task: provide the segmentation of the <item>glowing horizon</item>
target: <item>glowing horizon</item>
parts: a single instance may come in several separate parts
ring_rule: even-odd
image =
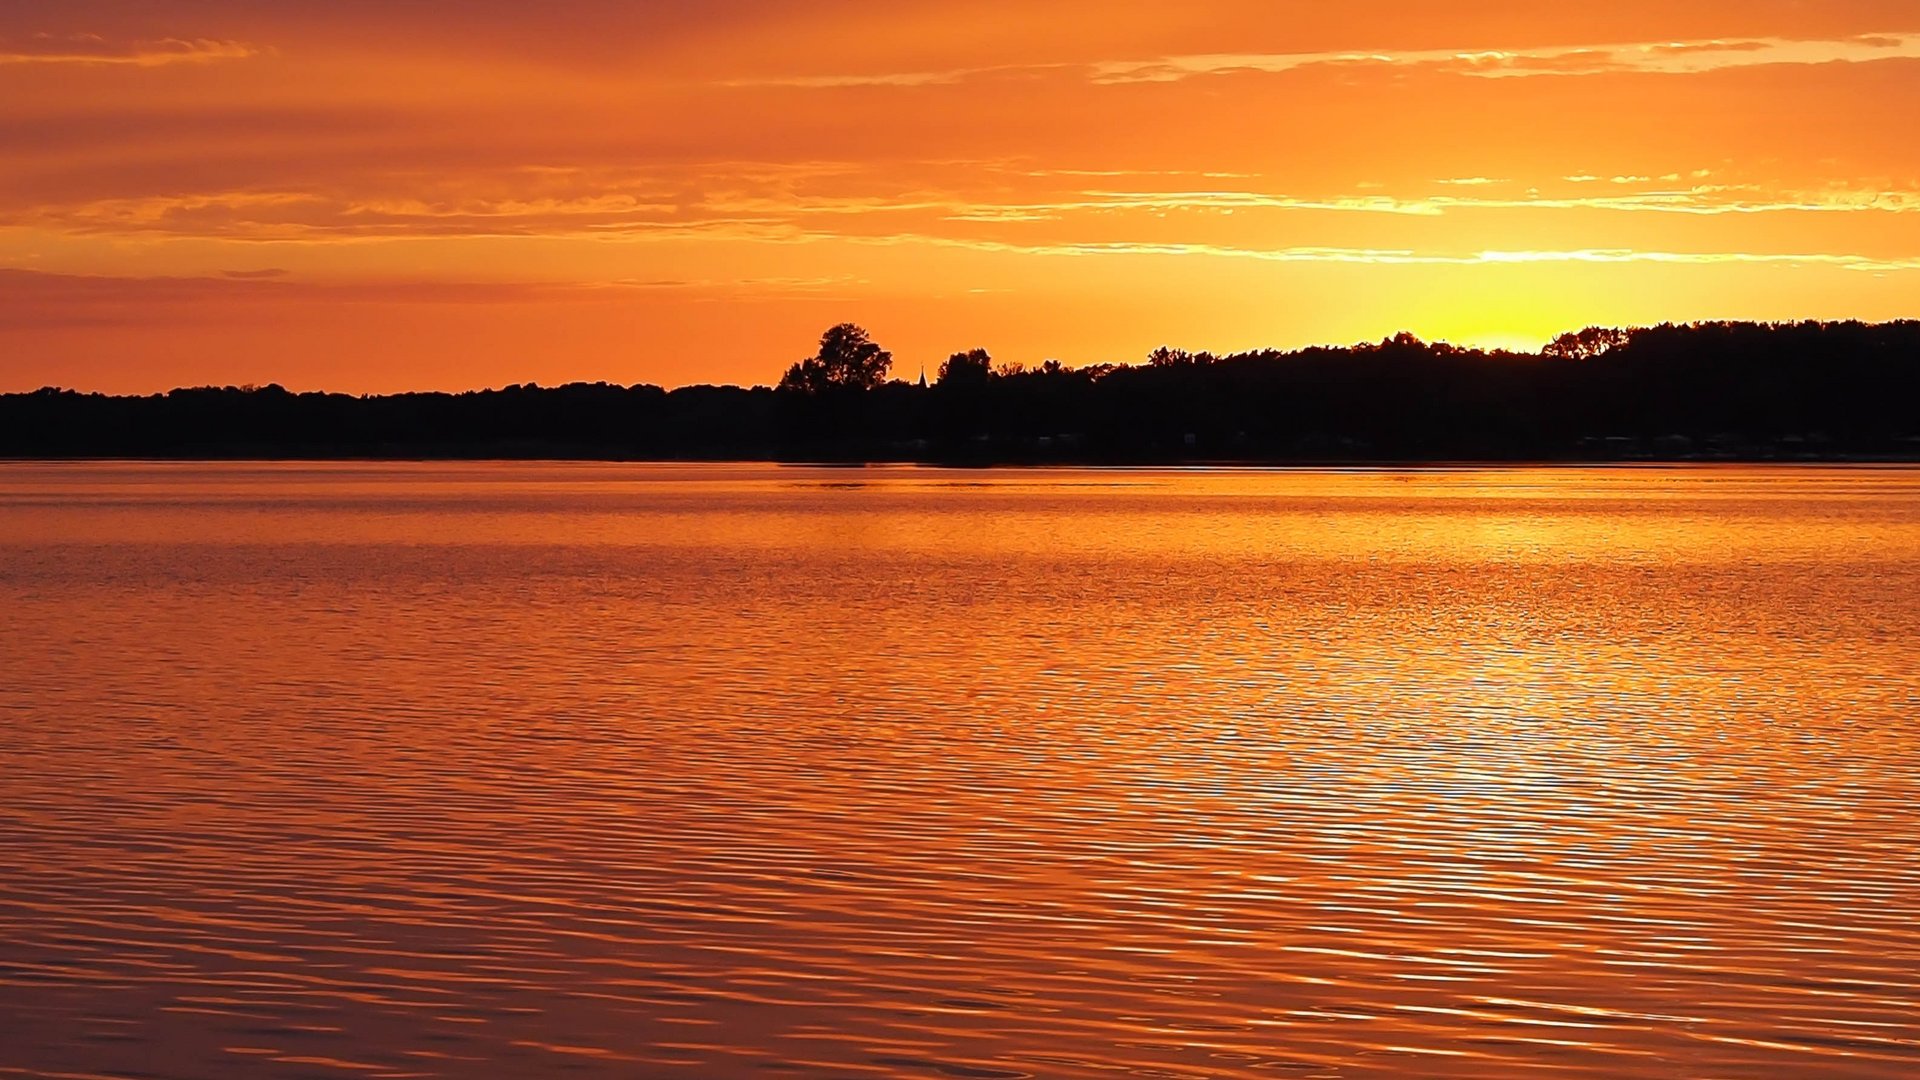
[[[166,6],[83,0],[0,16],[0,147],[0,391],[58,385],[129,393],[226,382],[363,392],[570,381],[769,384],[832,323],[858,321],[894,352],[897,375],[979,345],[1006,361],[1135,362],[1160,343],[1219,352],[1378,340],[1401,331],[1467,346],[1528,349],[1578,327],[1721,319],[1896,319],[1920,314],[1920,149],[1902,135],[1920,106],[1920,8],[1883,0],[1610,5],[1604,12],[1476,0],[1435,9],[1405,0],[1324,7],[1222,0],[1191,5],[842,4],[831,9],[779,0],[641,4],[572,0],[540,17],[515,4],[190,1]]]

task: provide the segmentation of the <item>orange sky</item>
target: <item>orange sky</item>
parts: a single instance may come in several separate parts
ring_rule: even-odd
[[[1501,2],[1198,0],[1177,4],[768,0],[416,0],[0,1],[0,391],[55,385],[123,392],[244,381],[352,391],[475,387],[525,381],[772,382],[832,321],[859,320],[896,353],[896,375],[978,344],[1004,360],[1135,361],[1159,343],[1218,350],[1376,339],[1401,329],[1455,342],[1529,346],[1575,326],[1709,318],[1890,318],[1920,314],[1920,5],[1910,0],[1625,0],[1604,5]]]

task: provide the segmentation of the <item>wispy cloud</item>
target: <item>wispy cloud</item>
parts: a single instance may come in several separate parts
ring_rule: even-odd
[[[515,192],[513,177],[474,180],[435,191],[396,182],[361,192],[237,191],[39,204],[0,215],[0,224],[95,237],[189,238],[280,242],[481,237],[674,238],[709,236],[756,241],[785,241],[802,232],[892,232],[906,219],[969,226],[1051,222],[1097,235],[1119,221],[1174,218],[1180,215],[1345,214],[1424,218],[1470,213],[1584,211],[1702,216],[1786,214],[1920,214],[1920,189],[1859,188],[1775,189],[1749,184],[1671,184],[1667,178],[1619,177],[1605,185],[1570,176],[1542,190],[1499,190],[1519,182],[1474,178],[1443,180],[1427,193],[1315,195],[1230,188],[1161,190],[1108,187],[1044,191],[1009,199],[982,178],[958,178],[955,189],[896,190],[863,186],[860,178],[826,176],[819,188],[795,179],[719,174],[703,177],[640,173],[556,175],[543,192]]]
[[[218,39],[165,39],[116,41],[95,34],[79,34],[63,36],[39,34],[23,39],[0,40],[0,65],[42,64],[112,65],[148,67],[244,59],[260,55],[263,49],[237,41]]]
[[[1253,248],[1208,244],[1151,243],[1099,243],[1024,245],[993,241],[960,240],[916,235],[865,238],[860,242],[880,244],[919,243],[1040,256],[1083,257],[1101,256],[1212,257],[1287,263],[1328,263],[1411,266],[1486,266],[1527,263],[1569,263],[1614,264],[1651,263],[1686,265],[1763,264],[1822,265],[1850,270],[1878,272],[1920,270],[1920,258],[1883,258],[1847,253],[1677,252],[1622,249],[1528,250],[1491,250],[1453,253],[1395,249],[1324,247]]]
[[[1247,72],[1276,73],[1323,66],[1433,69],[1469,77],[1500,78],[1631,73],[1681,75],[1757,66],[1872,62],[1896,59],[1920,59],[1920,34],[1888,34],[1824,40],[1759,39],[1637,43],[1513,50],[1440,50],[1255,54],[1211,54],[1169,57],[1145,61],[1115,61],[1094,65],[1093,78],[1100,82],[1172,81],[1200,76]]]
[[[1477,78],[1508,78],[1626,73],[1683,75],[1768,65],[1807,65],[1920,59],[1920,34],[1871,34],[1844,38],[1806,40],[1765,38],[1623,43],[1517,49],[1445,49],[1276,53],[1213,53],[1103,61],[1090,64],[1059,63],[952,68],[920,72],[882,71],[777,76],[725,81],[722,85],[734,87],[778,86],[821,89],[861,87],[929,88],[993,78],[1030,78],[1063,71],[1078,72],[1095,83],[1171,82],[1212,75],[1256,73],[1275,74],[1313,68],[1430,70]]]
[[[890,72],[781,76],[724,80],[719,85],[732,88],[785,87],[821,89],[860,87],[915,87],[949,85],[1011,71],[1030,72],[1045,70],[1059,65],[1041,65],[1017,67],[970,67],[921,72]]]
[[[66,300],[113,301],[132,303],[200,303],[212,297],[271,301],[291,297],[358,302],[479,304],[531,300],[564,300],[582,302],[618,300],[623,293],[668,291],[736,296],[740,294],[811,295],[841,291],[867,283],[852,275],[722,277],[549,281],[530,280],[484,281],[477,280],[379,281],[296,279],[285,269],[152,276],[56,273],[0,266],[0,311],[10,299],[26,306]]]

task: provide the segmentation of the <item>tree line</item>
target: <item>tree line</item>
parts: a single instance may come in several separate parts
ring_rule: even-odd
[[[364,395],[289,392],[278,386],[181,389],[149,396],[109,396],[54,389],[0,396],[0,456],[459,457],[1120,462],[1726,458],[1920,458],[1920,321],[1762,323],[1716,322],[1620,329],[1595,327],[1561,336],[1537,354],[1463,348],[1401,334],[1378,343],[1218,355],[1161,346],[1137,364],[997,364],[986,349],[958,350],[939,366],[933,383],[892,379],[892,355],[860,327],[846,322],[824,332],[814,354],[789,366],[776,387],[527,384],[477,392]]]

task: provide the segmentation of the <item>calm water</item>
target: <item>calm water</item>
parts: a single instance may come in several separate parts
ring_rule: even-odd
[[[1385,472],[993,472],[562,465],[10,465],[0,481],[0,1075],[47,1077],[1195,1077],[1909,1077],[1920,1074],[1920,470],[1732,468]]]

